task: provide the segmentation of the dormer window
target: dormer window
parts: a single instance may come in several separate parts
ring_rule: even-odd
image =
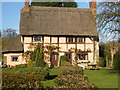
[[[33,41],[42,41],[42,36],[33,36]]]

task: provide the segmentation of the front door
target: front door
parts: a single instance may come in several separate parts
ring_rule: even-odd
[[[65,53],[65,56],[67,56],[69,62],[72,64],[72,54],[70,53]]]
[[[52,53],[51,58],[51,65],[54,67],[58,66],[58,54],[56,53]]]

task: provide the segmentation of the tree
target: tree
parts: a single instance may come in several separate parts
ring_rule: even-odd
[[[65,2],[65,0],[61,0],[60,2],[35,2],[35,0],[32,0],[31,6],[40,6],[53,7],[77,7],[77,3],[75,2],[73,1],[75,0],[70,1],[72,0],[67,0],[71,2]]]
[[[106,37],[111,38],[111,36],[114,38],[118,38],[118,34],[120,33],[119,22],[120,24],[120,12],[119,5],[120,7],[120,2],[102,2],[100,3],[99,3],[97,12],[98,11],[99,11],[97,17],[97,21],[98,29],[101,34]]]
[[[6,28],[8,29],[2,30],[2,37],[7,38],[14,38],[18,35],[17,34],[16,30],[15,30],[11,28]]]
[[[114,55],[114,59],[113,64],[114,68],[120,70],[120,51],[119,51]]]
[[[35,52],[35,63],[36,67],[44,67],[45,66],[44,57],[43,49],[42,45],[38,44],[36,47]]]

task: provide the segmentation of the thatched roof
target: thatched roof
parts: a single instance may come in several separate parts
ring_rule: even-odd
[[[7,52],[22,52],[23,50],[23,46],[21,42],[21,38],[19,34],[17,37],[10,42],[8,46],[4,48],[2,52],[4,53]]]
[[[74,8],[56,7],[45,7],[35,6],[31,6],[29,10],[29,12],[24,12],[22,9],[21,12],[20,31],[20,34],[23,35],[37,35],[41,34],[46,35],[76,35],[93,36],[97,36],[97,33],[95,21],[94,17],[90,8],[83,8],[85,9],[79,8]]]

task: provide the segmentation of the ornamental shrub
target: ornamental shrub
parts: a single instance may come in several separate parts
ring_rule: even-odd
[[[49,68],[45,67],[44,68],[42,67],[32,67],[30,68],[26,68],[20,69],[16,72],[20,73],[31,74],[36,75],[42,80],[46,80],[44,79],[48,78],[49,74]]]
[[[2,75],[2,89],[11,88],[12,88],[16,90],[19,88],[27,88],[25,89],[29,88],[27,89],[32,88],[43,88],[43,87],[40,81],[41,81],[40,78],[36,77],[38,76],[33,75],[29,75],[20,73],[6,72],[1,72],[3,73],[0,72]]]
[[[60,66],[71,65],[69,61],[68,63],[68,57],[64,55],[60,57]]]
[[[77,66],[65,66],[63,67],[62,67],[60,71],[61,71],[60,74],[61,75],[57,75],[59,76],[55,79],[55,87],[53,88],[87,88],[92,89],[97,87],[93,84],[89,83],[87,78],[88,77],[84,76],[83,69]]]
[[[18,69],[23,68],[27,68],[27,64],[18,64],[20,65],[16,65],[15,68]]]
[[[114,55],[113,64],[114,68],[120,70],[120,51],[119,51]]]

